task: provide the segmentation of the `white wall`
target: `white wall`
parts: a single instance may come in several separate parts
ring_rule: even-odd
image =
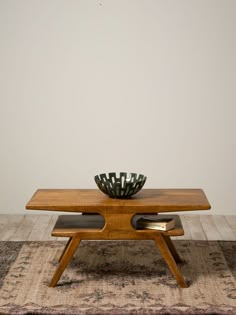
[[[145,188],[204,188],[212,205],[212,214],[235,214],[236,160],[235,126],[236,106],[236,0],[83,0],[0,0],[0,142],[1,146],[0,163],[0,213],[25,213],[24,206],[37,188],[95,188],[93,176],[101,172],[119,170],[141,172],[148,176]]]

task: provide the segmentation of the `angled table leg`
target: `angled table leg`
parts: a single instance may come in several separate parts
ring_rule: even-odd
[[[175,260],[171,253],[171,251],[168,246],[162,234],[160,233],[159,232],[156,236],[155,240],[156,244],[159,249],[162,256],[166,262],[170,270],[176,279],[181,288],[187,288],[188,286],[179,270]]]
[[[61,255],[58,261],[60,262],[66,250],[70,244],[72,239],[72,237],[70,237]]]
[[[50,283],[49,287],[55,287],[65,269],[67,265],[68,265],[81,241],[77,235],[75,234],[69,241],[63,253],[63,255],[60,259],[60,261],[58,266],[56,270]]]
[[[170,236],[162,234],[163,237],[165,242],[169,249],[172,255],[176,262],[176,263],[180,263],[184,261],[183,260],[179,255],[170,237]]]

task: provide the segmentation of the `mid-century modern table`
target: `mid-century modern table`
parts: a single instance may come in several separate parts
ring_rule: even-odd
[[[185,234],[178,216],[176,216],[176,227],[170,231],[147,230],[136,229],[136,220],[143,214],[184,211],[203,210],[209,210],[211,207],[204,193],[201,189],[144,189],[129,199],[114,199],[110,198],[97,189],[38,189],[26,206],[26,209],[35,210],[60,211],[67,212],[79,212],[87,215],[63,215],[59,217],[52,232],[52,236],[60,236],[69,237],[69,240],[59,260],[58,266],[51,281],[50,286],[55,287],[66,267],[72,258],[81,240],[154,240],[161,254],[178,283],[183,288],[188,286],[177,265],[181,260],[171,240],[170,236],[179,236]]]

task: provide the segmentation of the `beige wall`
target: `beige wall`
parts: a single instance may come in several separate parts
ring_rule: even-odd
[[[212,214],[235,214],[236,190],[236,145],[235,141],[236,89],[236,1],[232,0],[88,0],[0,0],[0,141],[1,145],[0,164],[0,213],[25,213],[24,206],[36,188],[95,188],[93,177],[97,173],[116,170],[140,172],[149,177],[145,187],[182,188],[202,187],[206,192],[212,205]]]

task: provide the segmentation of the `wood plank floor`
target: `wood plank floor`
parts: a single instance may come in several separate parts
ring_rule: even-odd
[[[57,218],[57,215],[0,215],[0,241],[30,241],[65,240],[65,238],[55,238],[50,235]],[[218,216],[206,215],[180,215],[186,235],[177,238],[177,239],[196,240],[223,240],[236,241],[236,216],[224,216],[216,215]]]

